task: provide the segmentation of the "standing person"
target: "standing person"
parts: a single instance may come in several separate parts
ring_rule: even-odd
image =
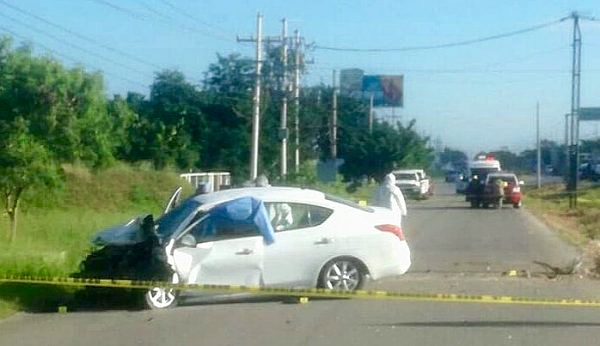
[[[267,177],[263,174],[262,174],[256,178],[255,182],[255,186],[258,187],[269,187],[271,186]]]
[[[395,212],[398,212],[400,217],[400,226],[401,224],[402,216],[406,216],[407,212],[406,203],[402,192],[396,185],[396,179],[393,173],[390,173],[385,176],[383,183],[377,189],[373,199],[373,205],[390,209]]]

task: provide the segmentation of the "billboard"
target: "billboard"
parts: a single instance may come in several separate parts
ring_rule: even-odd
[[[583,108],[583,107],[579,109],[579,120],[581,121],[585,121],[600,120],[600,107],[595,107]]]
[[[395,107],[403,107],[403,75],[365,75],[362,79],[362,85],[363,97],[368,99],[373,94],[374,102],[374,106]]]
[[[357,98],[362,98],[362,86],[364,73],[363,70],[356,68],[351,69],[342,69],[340,72],[340,93],[346,96],[349,96]]]

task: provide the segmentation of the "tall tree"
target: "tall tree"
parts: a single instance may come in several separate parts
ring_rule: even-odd
[[[17,123],[9,133],[4,133],[0,140],[0,190],[2,195],[4,210],[8,214],[10,224],[7,234],[10,243],[17,238],[17,223],[20,200],[26,190],[34,186],[53,186],[59,179],[57,167],[47,148],[27,132],[23,119],[16,119]]]

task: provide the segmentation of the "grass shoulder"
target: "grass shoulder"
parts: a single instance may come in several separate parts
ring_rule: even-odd
[[[98,171],[94,171],[78,166],[63,166],[63,185],[57,190],[31,190],[24,196],[22,212],[20,213],[17,238],[10,244],[0,232],[0,273],[10,274],[64,276],[76,272],[82,259],[87,255],[90,249],[90,237],[98,230],[126,222],[133,217],[146,213],[158,214],[174,188],[181,185],[185,187],[184,195],[192,192],[192,188],[173,171],[157,171],[141,167],[133,167],[122,164],[114,167]],[[6,284],[0,284],[0,318],[16,311],[26,309],[54,304],[56,299],[63,300],[70,296],[72,292],[54,288]],[[4,214],[0,218],[2,229],[8,228],[8,218]]]
[[[600,270],[600,186],[587,183],[582,183],[579,190],[577,208],[569,208],[569,197],[566,192],[563,184],[553,184],[544,186],[540,189],[529,188],[526,192],[526,206],[533,214],[549,226],[557,231],[564,240],[580,248],[584,258],[584,264],[593,271]]]

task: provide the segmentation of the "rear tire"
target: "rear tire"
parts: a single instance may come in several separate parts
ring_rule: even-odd
[[[471,199],[470,204],[471,204],[471,208],[478,208],[479,206],[479,202],[475,200]]]
[[[517,203],[513,204],[513,208],[517,209],[521,208],[522,204],[522,202]]]

